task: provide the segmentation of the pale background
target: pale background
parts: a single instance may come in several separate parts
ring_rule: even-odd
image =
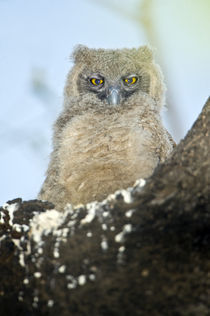
[[[61,109],[65,77],[71,65],[69,58],[73,48],[80,43],[95,48],[112,48],[135,47],[149,43],[156,48],[156,58],[161,64],[165,75],[168,88],[167,101],[169,109],[164,115],[164,122],[177,142],[183,138],[192,125],[209,95],[210,85],[210,43],[209,39],[210,29],[210,0],[204,0],[154,0],[134,0],[108,1],[80,0],[75,1],[67,0],[0,0],[0,180],[0,205],[10,199],[21,197],[26,200],[35,198],[43,181],[49,158],[51,148],[52,124]]]

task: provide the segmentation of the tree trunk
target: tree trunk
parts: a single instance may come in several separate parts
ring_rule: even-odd
[[[118,191],[101,203],[94,203],[72,210],[70,205],[63,214],[54,210],[52,204],[35,200],[24,202],[20,199],[11,201],[1,208],[0,227],[0,316],[15,315],[80,315],[112,316],[119,315],[160,315],[210,315],[210,157],[209,153],[210,143],[210,98],[203,109],[199,117],[185,138],[174,150],[171,156],[164,164],[159,165],[143,187],[143,180],[127,190]]]

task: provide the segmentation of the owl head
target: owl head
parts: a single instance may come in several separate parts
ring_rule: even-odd
[[[145,94],[151,97],[160,109],[164,101],[165,87],[162,74],[158,65],[154,63],[152,50],[146,46],[139,47],[138,49],[118,49],[114,50],[104,49],[90,49],[85,46],[80,45],[75,48],[72,57],[74,65],[68,76],[65,88],[65,99],[78,96],[92,96],[104,105],[111,107],[117,107],[124,104],[134,97],[140,94]]]

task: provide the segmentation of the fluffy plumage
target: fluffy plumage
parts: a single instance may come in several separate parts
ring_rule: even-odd
[[[74,66],[68,76],[64,92],[64,109],[54,125],[54,146],[45,181],[38,197],[53,202],[58,209],[62,209],[68,202],[74,204],[85,203],[95,200],[102,200],[108,194],[118,189],[131,186],[137,178],[145,178],[150,176],[159,162],[164,161],[171,151],[174,143],[171,137],[162,125],[160,115],[160,111],[164,101],[165,89],[161,72],[158,65],[154,63],[151,49],[145,46],[138,49],[107,50],[103,49],[90,49],[80,45],[73,53]],[[103,82],[98,85],[93,84],[90,78],[95,78],[93,82]],[[135,78],[135,84],[125,83],[132,81],[130,78]]]

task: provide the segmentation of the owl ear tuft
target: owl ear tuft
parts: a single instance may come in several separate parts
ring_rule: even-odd
[[[72,55],[71,58],[75,64],[76,63],[82,61],[84,61],[89,54],[90,51],[88,47],[84,45],[80,45],[82,44],[78,45],[77,45],[74,50]]]
[[[142,46],[138,48],[138,54],[141,58],[143,61],[147,62],[151,61],[152,63],[153,57],[153,52],[154,50],[148,46]]]

